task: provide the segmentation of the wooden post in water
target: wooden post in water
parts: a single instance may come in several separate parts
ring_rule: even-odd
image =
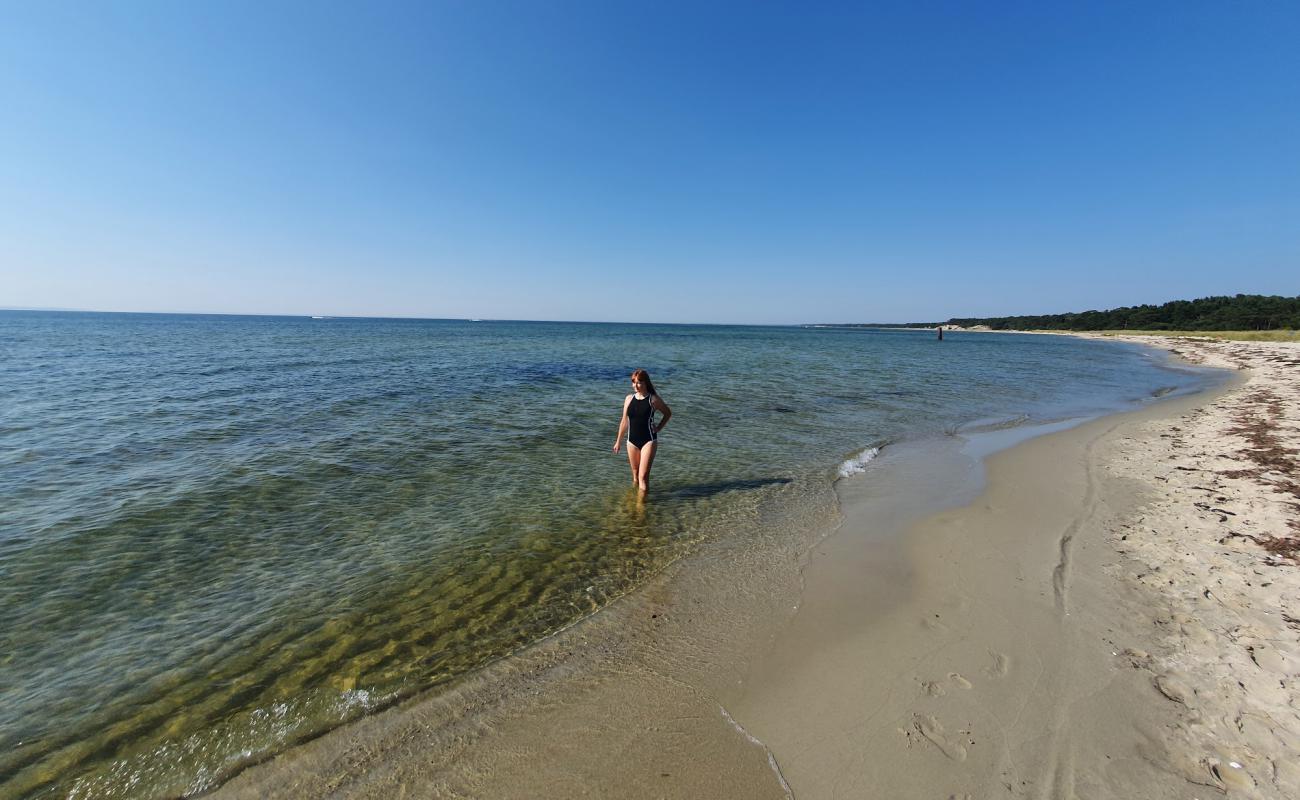
[[[943,341],[943,325],[941,324],[937,327],[938,333],[938,341]]]

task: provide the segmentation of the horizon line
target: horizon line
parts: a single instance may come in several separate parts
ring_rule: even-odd
[[[500,318],[492,317],[442,317],[391,315],[325,314],[209,311],[165,311],[113,310],[82,308],[15,306],[0,305],[0,311],[63,313],[154,315],[165,316],[212,316],[321,319],[434,321],[590,324],[657,325],[748,327],[834,327],[855,326],[866,327],[874,325],[899,326],[913,323],[834,323],[800,322],[789,323],[753,322],[749,323],[600,320]]]

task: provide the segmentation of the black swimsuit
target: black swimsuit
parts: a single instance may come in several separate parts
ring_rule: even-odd
[[[654,409],[648,396],[639,400],[634,395],[627,408],[627,415],[629,424],[628,435],[628,442],[639,449],[646,444],[657,440],[657,435],[653,425],[653,417]]]

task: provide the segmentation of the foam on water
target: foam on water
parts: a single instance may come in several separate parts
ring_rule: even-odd
[[[864,472],[867,464],[878,456],[880,451],[880,447],[870,447],[865,449],[853,457],[846,460],[840,464],[837,474],[841,478],[846,478],[850,476]]]

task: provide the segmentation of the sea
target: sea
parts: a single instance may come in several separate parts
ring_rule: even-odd
[[[983,430],[1052,428],[1206,388],[1219,379],[1148,347],[1060,336],[948,331],[941,342],[932,330],[0,311],[0,798],[144,798],[185,796],[209,791],[249,765],[417,693],[431,692],[602,610],[712,538],[742,535],[765,505],[825,504],[835,481],[871,479],[876,455],[893,447]],[[658,446],[648,498],[638,501],[624,454],[612,452],[620,413],[633,368],[646,368],[673,415]]]

